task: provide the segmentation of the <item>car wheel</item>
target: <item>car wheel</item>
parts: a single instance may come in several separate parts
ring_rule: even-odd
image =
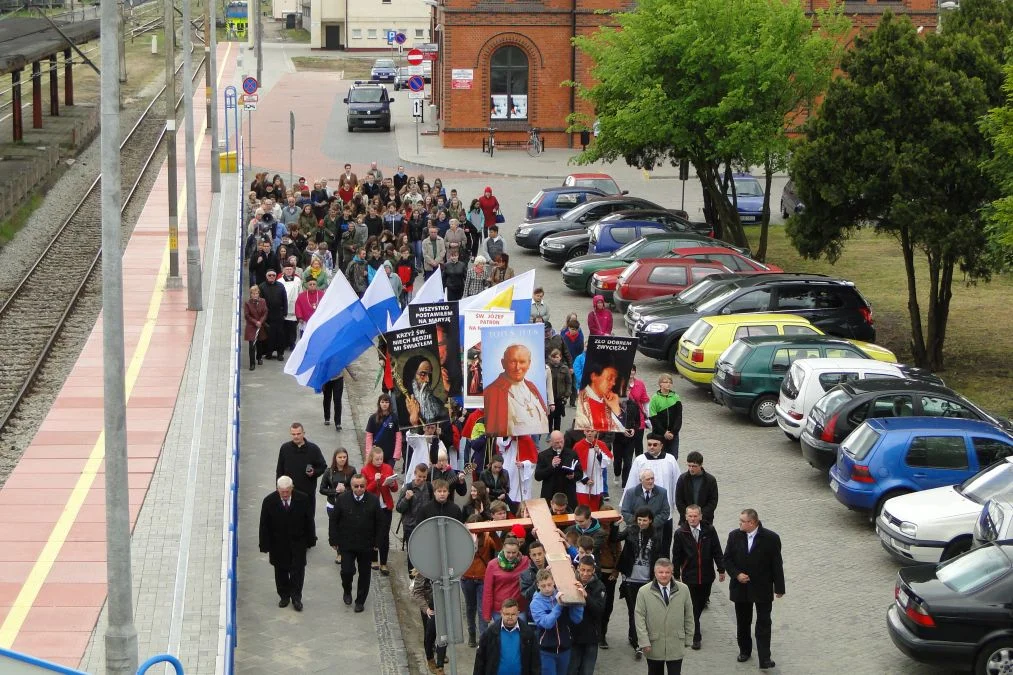
[[[351,133],[353,132],[353,126],[349,124],[347,127],[348,132]]]
[[[594,293],[592,282],[593,284],[593,279],[590,275],[586,283],[585,289],[587,296],[593,297]]]
[[[754,402],[750,410],[750,417],[754,424],[765,427],[770,427],[776,425],[777,421],[776,411],[777,397],[771,394],[766,394],[758,397]]]
[[[1001,638],[986,644],[979,653],[975,662],[974,673],[978,675],[997,675],[1001,673],[1007,673],[1013,670],[1013,638]]]
[[[942,562],[958,556],[970,550],[972,542],[970,537],[961,537],[950,543],[944,550],[941,556],[940,562]]]
[[[588,246],[579,246],[569,251],[568,259],[573,259],[580,256],[586,255],[588,252]]]
[[[873,524],[877,521],[887,501],[894,497],[910,493],[910,490],[901,489],[892,491],[882,496],[876,504],[870,516],[870,520]]]

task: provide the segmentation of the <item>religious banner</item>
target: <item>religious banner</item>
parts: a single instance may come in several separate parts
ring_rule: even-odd
[[[469,409],[480,408],[484,407],[482,373],[482,341],[481,330],[485,327],[514,325],[514,312],[509,310],[464,310],[462,314],[464,318],[463,343],[465,383],[464,400],[464,407]]]
[[[446,302],[425,304],[408,305],[410,326],[434,325],[436,327],[437,343],[443,383],[450,397],[460,400],[463,392],[463,380],[459,338],[460,334],[458,308],[457,302]]]
[[[391,361],[391,371],[394,384],[394,400],[400,428],[406,429],[449,420],[447,397],[440,364],[436,325],[425,325],[392,331],[384,334]]]
[[[526,324],[517,326],[485,327],[481,329],[482,352],[485,356],[482,374],[486,432],[494,436],[518,436],[548,433],[547,378],[544,354],[544,327],[540,324]]]
[[[586,350],[585,363],[576,404],[574,428],[585,430],[595,430],[603,432],[622,432],[624,428],[620,413],[620,399],[625,396],[636,354],[637,339],[632,337],[606,336],[590,336]]]

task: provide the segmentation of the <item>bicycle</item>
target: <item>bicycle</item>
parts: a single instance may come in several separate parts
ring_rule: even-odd
[[[489,127],[488,130],[489,133],[487,141],[487,150],[491,158],[494,154],[495,142],[495,133],[496,129],[492,127]]]
[[[533,157],[539,155],[542,150],[542,142],[538,135],[538,129],[533,127],[529,130],[529,138],[526,146],[528,154]]]

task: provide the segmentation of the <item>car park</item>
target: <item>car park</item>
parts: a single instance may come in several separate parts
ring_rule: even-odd
[[[603,173],[574,173],[565,177],[562,185],[568,187],[591,187],[599,189],[608,195],[618,196],[628,194],[628,191],[621,190],[616,182],[610,175]]]
[[[658,211],[638,210],[613,213],[589,227],[589,252],[599,254],[611,252],[630,242],[652,233],[675,232],[690,232],[710,237],[712,230],[709,225],[690,223],[684,211],[672,211],[664,210]]]
[[[396,82],[397,68],[393,59],[385,58],[379,58],[375,60],[371,69],[371,80],[385,82]]]
[[[722,286],[721,291],[691,304],[676,302],[652,306],[650,313],[640,313],[640,317],[632,327],[631,333],[638,338],[638,351],[646,356],[673,362],[678,340],[697,319],[707,316],[761,312],[798,315],[808,320],[826,334],[872,342],[876,341],[871,307],[851,282],[821,275],[780,273],[743,276]]]
[[[391,128],[391,116],[390,105],[394,100],[383,85],[376,82],[355,81],[350,88],[347,95],[343,100],[347,105],[346,119],[348,131],[352,132],[355,128],[379,128],[389,132]]]
[[[974,437],[972,440],[980,465],[988,465],[973,476],[957,484],[897,496],[887,500],[876,522],[876,531],[885,550],[904,563],[935,563],[947,560],[970,549],[972,545],[972,534],[985,504],[1013,489],[1013,447],[993,440]]]
[[[802,432],[802,427],[808,414],[819,399],[838,384],[872,378],[906,378],[916,377],[943,384],[941,379],[924,370],[902,365],[870,360],[864,356],[860,358],[837,358],[799,359],[792,362],[780,385],[778,401],[775,409],[778,425],[789,439],[798,440]]]
[[[813,467],[826,470],[837,461],[839,443],[864,421],[873,418],[934,416],[980,420],[1009,429],[1009,421],[994,417],[946,386],[919,379],[885,379],[871,378],[839,384],[817,401],[808,415],[800,439],[803,458]]]
[[[613,290],[612,303],[620,313],[624,313],[631,302],[672,295],[678,293],[706,277],[731,271],[719,262],[713,261],[700,261],[688,258],[666,257],[640,259],[623,268],[599,271],[593,275],[600,280],[602,289],[611,284]]]
[[[617,211],[636,209],[660,209],[661,207],[650,201],[634,197],[622,196],[624,197],[594,197],[557,216],[542,217],[526,220],[519,224],[515,232],[515,242],[519,247],[537,251],[542,239],[552,234],[586,229],[602,218]]]
[[[526,219],[530,220],[541,217],[556,216],[560,215],[580,204],[584,203],[590,197],[606,196],[605,192],[597,188],[591,187],[565,187],[549,187],[541,189],[526,205]]]
[[[738,173],[733,176],[735,195],[735,204],[742,224],[758,224],[762,219],[762,213],[764,197],[763,189],[756,177],[745,173]],[[733,198],[731,183],[726,193],[729,200]]]
[[[988,545],[936,565],[921,565],[903,568],[898,572],[893,601],[887,610],[887,628],[892,641],[901,652],[916,661],[956,668],[979,675],[996,675],[1010,672],[1013,667],[1013,617],[1010,613],[1010,599],[1013,595],[1013,541]]]
[[[793,215],[804,211],[804,205],[801,201],[796,192],[793,180],[789,180],[783,188],[780,200],[780,208],[782,216],[786,219]]]
[[[1013,540],[1013,489],[1001,495],[997,495],[985,502],[976,518],[972,532],[971,548],[976,548],[987,545],[991,542]]]
[[[661,295],[669,295],[680,292],[697,281],[709,275],[728,272],[728,269],[719,263],[705,262],[675,258],[648,258],[636,261],[625,267],[599,271],[592,274],[591,295],[602,295],[609,304],[616,304],[615,293],[622,287],[625,293],[630,293],[636,298]],[[624,303],[628,304],[628,300],[624,299]]]
[[[892,352],[876,344],[821,335],[817,336],[796,334],[782,337],[771,335],[748,336],[737,339],[718,359],[710,386],[714,400],[735,412],[749,416],[753,423],[762,426],[774,426],[777,422],[776,406],[781,385],[792,362],[798,359],[812,359],[848,357],[859,359],[864,357],[893,364],[897,359]]]
[[[1013,453],[1013,437],[990,423],[971,419],[923,417],[868,418],[841,442],[835,463],[829,470],[830,487],[837,500],[852,510],[867,512],[876,520],[886,501],[901,494],[955,484],[977,473],[983,466],[977,448],[987,443],[1005,446],[1002,450],[991,450],[986,457],[1003,456]]]

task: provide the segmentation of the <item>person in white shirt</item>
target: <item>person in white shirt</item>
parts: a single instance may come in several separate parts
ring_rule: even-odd
[[[282,277],[279,281],[286,291],[288,304],[287,313],[284,321],[285,339],[285,345],[288,350],[294,350],[297,338],[298,319],[295,312],[297,299],[303,288],[302,280],[296,276],[294,266],[286,265],[283,269]]]
[[[671,513],[676,513],[675,494],[675,489],[681,470],[676,459],[672,456],[664,452],[664,440],[662,435],[652,433],[647,435],[645,452],[634,459],[625,490],[638,484],[641,471],[646,468],[650,468],[654,472],[655,484],[665,489]],[[662,530],[662,554],[667,557],[670,553],[673,530],[672,518],[666,521]]]
[[[406,474],[421,463],[431,466],[433,454],[438,457],[440,453],[447,453],[446,448],[440,439],[436,424],[428,424],[423,427],[423,432],[419,433],[414,429],[409,429],[405,435],[407,447],[404,466]],[[435,445],[435,453],[431,452],[431,448]]]
[[[515,437],[498,437],[496,441],[495,454],[502,455],[504,470],[508,472],[510,489],[509,496],[512,502],[520,503],[531,498],[532,480],[535,468],[535,461],[529,458],[520,459],[519,444],[519,439]]]

